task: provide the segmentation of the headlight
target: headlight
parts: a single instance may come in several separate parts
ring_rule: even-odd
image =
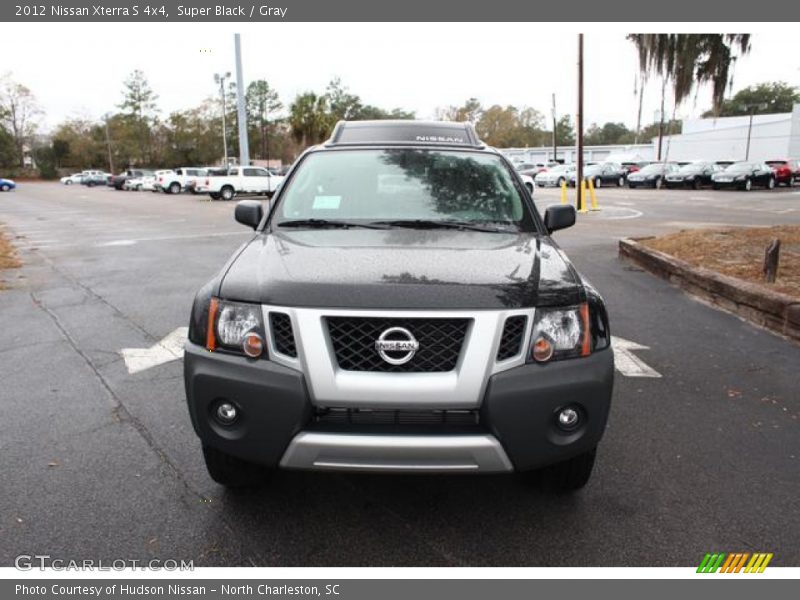
[[[578,306],[565,308],[545,308],[537,309],[531,339],[530,359],[539,362],[584,356],[588,356],[591,352],[591,337],[588,304],[584,303]]]
[[[209,305],[207,336],[206,345],[207,349],[213,351],[219,348],[241,352],[251,357],[258,357],[263,353],[265,340],[262,310],[260,305],[235,302],[212,298]]]
[[[736,176],[736,181],[742,181],[746,179],[746,175]]]

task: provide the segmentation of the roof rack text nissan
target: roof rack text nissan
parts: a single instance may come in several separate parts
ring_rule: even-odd
[[[275,468],[373,472],[522,473],[559,490],[576,490],[588,482],[609,412],[614,374],[608,319],[603,300],[549,236],[575,223],[573,206],[551,205],[541,218],[531,196],[506,158],[480,141],[470,124],[409,121],[339,122],[329,141],[302,153],[271,202],[243,200],[235,208],[236,220],[254,229],[253,235],[194,299],[184,363],[188,409],[212,479],[226,486],[251,485]]]

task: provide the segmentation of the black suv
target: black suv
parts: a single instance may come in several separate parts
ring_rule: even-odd
[[[185,354],[185,381],[189,412],[212,479],[227,486],[249,485],[273,468],[376,472],[528,473],[563,491],[580,488],[588,481],[610,408],[614,370],[607,313],[601,296],[577,272],[550,235],[576,222],[573,206],[550,206],[541,217],[519,176],[504,156],[482,144],[469,124],[407,121],[339,122],[329,141],[301,155],[267,209],[262,201],[244,200],[235,207],[235,218],[256,231],[194,299]]]

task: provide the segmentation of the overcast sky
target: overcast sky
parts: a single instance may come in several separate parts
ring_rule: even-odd
[[[576,103],[576,27],[556,24],[312,24],[290,23],[262,24],[44,24],[22,23],[4,27],[0,43],[0,73],[11,70],[13,78],[31,88],[45,111],[47,127],[73,116],[97,118],[120,103],[122,82],[133,69],[143,69],[158,97],[163,117],[173,110],[192,107],[215,93],[213,72],[234,71],[233,32],[242,32],[245,82],[264,77],[276,88],[286,106],[300,91],[321,91],[335,75],[367,103],[416,111],[418,118],[431,118],[437,106],[458,105],[472,95],[484,103],[535,107],[549,117],[552,92],[556,94],[558,114],[574,114]],[[625,25],[585,27],[585,123],[616,121],[635,127],[637,103],[633,88],[638,65],[634,46],[625,39]],[[781,80],[800,86],[800,36],[790,28],[782,27],[754,34],[751,53],[735,64],[734,91],[761,81]],[[710,89],[701,89],[696,99],[692,98],[679,109],[679,117],[697,115],[710,106]],[[646,88],[642,123],[652,122],[659,103],[659,86],[654,81]]]

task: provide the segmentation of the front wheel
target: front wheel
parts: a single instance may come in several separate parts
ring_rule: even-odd
[[[5,192],[9,191],[10,187],[9,185],[3,184],[4,185],[0,186],[0,191]]]
[[[594,181],[594,188],[596,189],[601,187],[602,185],[602,179],[598,177]]]
[[[775,188],[775,180],[774,178],[770,178],[768,179],[767,188],[771,190]]]
[[[563,187],[566,182],[566,179],[562,177],[563,178],[559,178],[557,184],[558,187]]]
[[[658,190],[659,190],[662,188],[663,182],[662,184],[662,179],[659,177],[658,179],[657,177],[654,183],[654,188]]]
[[[211,478],[217,483],[230,488],[239,488],[255,486],[264,482],[268,470],[261,466],[226,454],[212,447],[203,445],[203,453],[207,470]]]
[[[181,186],[178,182],[173,182],[169,187],[168,189],[170,194],[179,194],[181,190]]]
[[[624,177],[620,177],[617,182],[617,186],[619,187],[623,187],[625,184],[625,179]]]
[[[743,187],[744,191],[751,191],[752,189],[752,181],[751,179],[747,179],[745,182]]]
[[[235,193],[233,188],[229,186],[226,186],[221,189],[220,193],[220,197],[225,201],[229,201],[233,199]]]

